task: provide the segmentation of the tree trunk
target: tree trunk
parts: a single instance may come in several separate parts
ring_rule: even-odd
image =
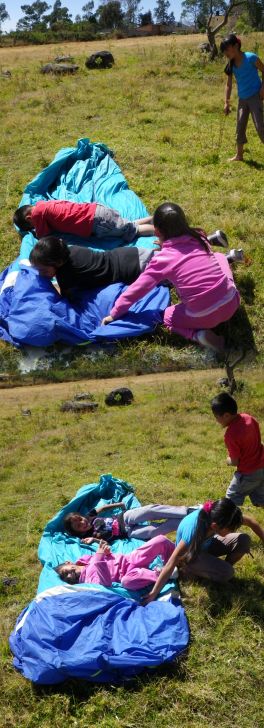
[[[218,56],[218,49],[216,44],[215,35],[215,34],[209,26],[207,29],[207,33],[208,41],[210,48],[210,59],[213,60]]]
[[[207,26],[207,35],[208,41],[210,48],[210,57],[213,61],[218,55],[218,49],[216,43],[216,36],[222,28],[227,24],[230,14],[234,7],[236,7],[239,5],[244,4],[247,0],[230,0],[229,4],[226,8],[223,19],[218,23],[218,25],[213,28],[211,26],[213,14],[212,16],[212,8],[208,19]]]

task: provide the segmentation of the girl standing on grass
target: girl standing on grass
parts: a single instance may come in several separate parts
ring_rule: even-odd
[[[158,237],[161,250],[155,254],[143,273],[139,277],[117,300],[109,315],[103,319],[103,324],[108,324],[126,314],[132,305],[165,279],[169,280],[175,288],[181,303],[167,307],[164,313],[163,323],[169,330],[220,353],[224,353],[224,338],[217,335],[211,330],[219,324],[230,319],[238,308],[240,300],[227,259],[222,253],[212,252],[207,237],[202,230],[190,227],[183,211],[177,204],[166,202],[158,207],[154,214],[153,220],[155,232]]]
[[[227,583],[234,575],[234,566],[245,554],[250,552],[250,538],[248,534],[235,532],[243,525],[249,527],[264,543],[264,530],[253,517],[243,515],[239,507],[229,498],[225,497],[215,501],[208,501],[200,508],[186,516],[181,522],[177,532],[176,547],[168,562],[163,568],[154,586],[149,594],[144,600],[145,605],[156,598],[176,567],[179,567],[180,574],[190,577],[202,577],[220,583]],[[226,560],[220,559],[224,555]]]
[[[246,131],[250,113],[251,114],[255,127],[261,141],[264,143],[264,125],[263,110],[264,88],[264,65],[255,53],[249,52],[242,52],[241,47],[241,40],[234,34],[230,34],[227,38],[222,41],[220,45],[220,49],[229,60],[224,72],[228,75],[226,90],[224,111],[227,116],[230,112],[230,100],[232,89],[233,74],[237,83],[239,97],[237,115],[237,129],[236,133],[237,145],[237,154],[229,161],[243,161],[244,146],[247,142]],[[258,72],[258,71],[262,72],[262,83]]]

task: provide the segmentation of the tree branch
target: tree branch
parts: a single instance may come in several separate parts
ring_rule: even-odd
[[[230,14],[234,7],[236,7],[242,4],[246,3],[247,0],[236,0],[231,2],[229,6],[226,9],[223,20],[218,23],[218,25],[214,27],[216,28],[211,28],[210,24],[212,20],[212,14],[209,16],[207,24],[207,28],[213,36],[216,36],[220,29],[225,26],[228,20]]]

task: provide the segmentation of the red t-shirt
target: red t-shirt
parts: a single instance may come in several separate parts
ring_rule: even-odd
[[[35,229],[38,238],[50,235],[54,232],[74,234],[86,238],[91,235],[96,207],[96,203],[75,203],[68,201],[40,201],[32,208],[31,215],[32,223]]]
[[[255,418],[248,414],[244,413],[240,413],[236,417],[230,424],[226,430],[224,439],[230,458],[238,460],[237,469],[239,473],[246,474],[264,467],[264,448],[261,441],[261,437],[259,425]]]

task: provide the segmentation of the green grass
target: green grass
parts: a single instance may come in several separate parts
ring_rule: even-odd
[[[223,60],[211,63],[197,51],[200,36],[112,41],[108,43],[117,61],[112,70],[104,72],[84,70],[85,57],[102,44],[71,44],[26,48],[0,49],[0,65],[12,71],[12,79],[0,78],[1,94],[1,149],[0,194],[1,215],[0,230],[1,268],[6,265],[18,254],[19,240],[12,226],[12,216],[27,182],[49,162],[61,147],[75,145],[77,139],[83,136],[108,143],[134,191],[140,195],[151,211],[166,198],[180,202],[194,225],[202,225],[208,232],[221,226],[229,235],[231,247],[243,247],[251,262],[250,266],[237,268],[237,279],[249,324],[239,316],[235,318],[231,330],[231,338],[236,346],[242,340],[249,348],[252,344],[250,329],[262,362],[264,353],[263,326],[263,181],[264,159],[263,149],[250,121],[245,165],[233,165],[227,162],[234,150],[236,101],[234,92],[232,115],[226,119],[223,114],[223,97],[224,91]],[[84,350],[74,353],[70,369],[57,357],[48,376],[54,378],[109,375],[123,367],[133,373],[141,364],[140,348],[134,342],[121,345],[114,359],[105,356],[99,361],[83,360]],[[161,330],[158,344],[160,369],[191,367],[194,358],[198,366],[208,366],[202,354],[193,355],[193,348],[176,336],[170,340]],[[62,79],[42,76],[39,71],[40,64],[52,58],[59,51],[71,51],[81,66],[77,76]],[[9,347],[2,345],[0,349],[0,371],[16,371],[19,355],[10,354]],[[256,50],[264,57],[264,42],[262,33],[245,37],[245,49]],[[150,361],[156,351],[156,339],[150,338],[145,346]]]
[[[150,728],[231,728],[263,728],[263,600],[264,592],[263,545],[253,536],[253,559],[246,557],[237,567],[237,577],[231,585],[220,587],[200,583],[183,585],[183,597],[191,628],[192,640],[187,658],[182,662],[142,676],[126,687],[100,686],[73,681],[51,688],[35,688],[13,670],[7,639],[20,611],[35,594],[40,568],[36,555],[37,547],[45,522],[85,483],[97,481],[99,474],[109,472],[134,484],[141,502],[193,503],[224,494],[232,472],[226,465],[223,432],[211,415],[209,403],[216,390],[217,372],[194,372],[154,378],[152,386],[141,378],[130,381],[135,397],[134,405],[124,408],[107,408],[103,402],[110,384],[96,383],[88,385],[99,404],[98,411],[87,416],[59,412],[60,402],[85,388],[84,384],[75,383],[2,392],[1,465],[1,576],[17,576],[17,586],[1,587],[1,661],[0,678],[1,724],[5,728],[96,728],[137,728],[140,724]],[[241,393],[238,398],[240,410],[252,412],[259,420],[264,432],[264,388],[262,370],[253,369],[240,372]],[[247,501],[244,510],[254,515],[264,526],[264,515]],[[31,416],[25,417],[20,413],[23,406],[31,409]]]

